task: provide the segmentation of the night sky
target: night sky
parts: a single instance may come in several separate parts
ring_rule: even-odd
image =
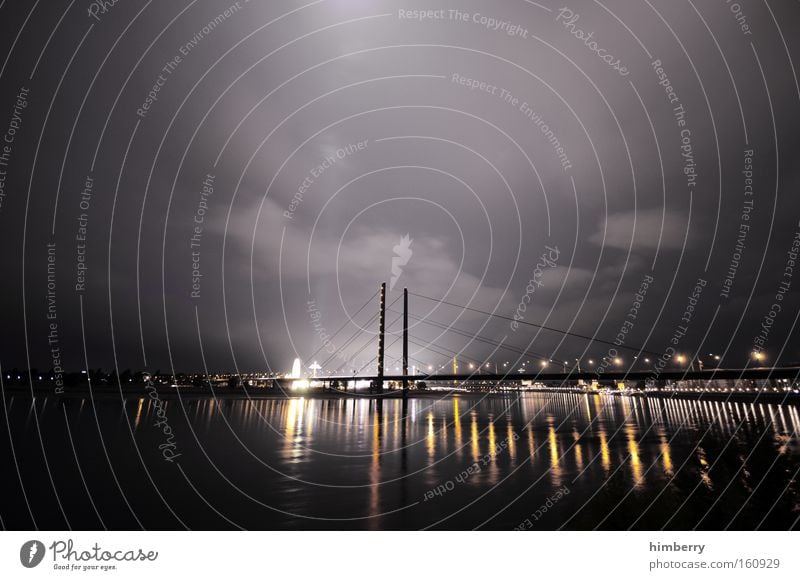
[[[514,0],[444,4],[353,0],[256,2],[119,0],[115,3],[5,0],[0,12],[0,269],[3,273],[0,344],[1,368],[51,368],[56,355],[66,370],[101,367],[187,371],[289,371],[294,357],[318,359],[328,370],[362,368],[375,353],[372,344],[349,362],[370,336],[347,341],[377,310],[377,300],[356,314],[385,280],[391,303],[403,290],[507,317],[496,318],[411,296],[412,346],[413,364],[447,365],[450,350],[464,360],[516,361],[518,356],[471,337],[476,334],[561,361],[604,356],[609,346],[525,325],[533,323],[612,341],[621,336],[620,355],[628,365],[638,350],[722,356],[724,366],[741,367],[757,349],[774,365],[800,361],[797,334],[800,232],[800,90],[794,64],[800,63],[800,6],[797,2],[662,0],[551,3]],[[393,322],[402,303],[397,302],[386,317]],[[350,317],[355,321],[326,342]]]

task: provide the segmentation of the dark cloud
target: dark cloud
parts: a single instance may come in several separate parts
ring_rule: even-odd
[[[683,348],[688,352],[730,351],[732,364],[742,364],[782,281],[797,226],[797,117],[797,5],[765,5],[741,3],[749,28],[743,31],[727,5],[575,1],[566,6],[579,19],[559,18],[560,4],[459,2],[465,20],[439,7],[394,2],[230,3],[202,0],[182,4],[119,2],[96,19],[87,15],[88,2],[38,4],[13,47],[30,7],[3,5],[3,47],[9,59],[3,71],[0,129],[5,134],[21,87],[31,89],[7,168],[0,222],[3,272],[2,365],[50,367],[47,243],[56,243],[55,298],[59,345],[70,368],[84,365],[83,336],[89,365],[199,369],[206,363],[212,369],[286,369],[294,356],[307,357],[322,345],[307,308],[313,300],[329,333],[340,327],[391,275],[394,248],[406,234],[414,241],[395,287],[512,317],[547,246],[559,248],[558,264],[545,269],[527,315],[540,324],[613,337],[645,275],[655,279],[630,342],[656,351],[665,347],[699,277],[708,282]],[[499,340],[510,333],[507,322],[413,298],[414,314]],[[603,354],[599,346],[529,329],[508,339],[555,358]],[[766,350],[786,363],[796,359],[797,287],[791,286]],[[490,352],[488,345],[420,323],[415,338],[478,360]],[[86,213],[86,289],[76,293],[79,218]],[[744,195],[745,153],[753,150],[753,196]],[[440,365],[445,357],[420,347],[414,357]],[[95,184],[86,210],[80,204],[87,175]],[[422,9],[439,10],[422,21],[399,14]],[[620,60],[627,74],[603,61],[607,53]],[[369,362],[369,348],[343,367]],[[193,269],[199,276],[200,298],[192,297]],[[341,345],[357,328],[351,324],[334,342]],[[354,319],[362,325],[374,312],[372,305]],[[348,356],[366,343],[366,336],[345,349]],[[212,175],[213,193],[202,197],[207,176]],[[721,295],[733,267],[729,297]]]

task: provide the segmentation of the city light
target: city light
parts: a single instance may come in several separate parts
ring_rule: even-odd
[[[310,386],[310,382],[304,378],[300,380],[296,380],[292,381],[291,386],[291,390],[301,390],[306,389]]]

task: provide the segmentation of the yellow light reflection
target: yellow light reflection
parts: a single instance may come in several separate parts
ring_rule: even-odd
[[[516,440],[515,435],[512,424],[508,422],[507,430],[508,452],[511,460],[512,466],[515,462],[516,458]]]
[[[664,467],[666,473],[671,476],[673,473],[673,464],[671,456],[671,452],[669,444],[665,436],[662,435],[661,438],[660,451],[662,456],[662,460]]]
[[[459,407],[459,402],[458,398],[454,398],[453,402],[454,422],[454,426],[456,445],[457,455],[460,456],[463,443],[463,437]]]
[[[638,487],[641,485],[642,471],[642,467],[638,444],[635,437],[635,430],[630,424],[626,424],[625,431],[628,442],[628,451],[630,456],[630,460],[633,478],[634,478],[634,487]]]
[[[580,438],[580,434],[576,430],[572,432],[575,443],[574,445],[576,462],[577,467],[579,470],[583,468],[583,453],[581,445],[579,442]]]
[[[601,464],[605,472],[609,472],[611,463],[610,458],[610,451],[606,435],[605,430],[601,430],[599,434],[601,450]]]
[[[297,444],[301,439],[303,420],[304,399],[290,399],[286,405],[285,426],[284,451],[292,460],[296,460],[302,453],[302,449]]]
[[[698,458],[701,468],[701,481],[709,490],[713,490],[713,483],[708,472],[709,468],[709,464],[706,458],[706,454],[703,448],[699,447],[697,449]]]
[[[536,449],[534,440],[533,431],[530,425],[528,425],[528,437],[529,451],[531,459],[531,464],[533,464],[533,460],[535,456]]]
[[[380,501],[380,483],[381,477],[380,473],[381,425],[377,411],[373,418],[372,456],[372,460],[370,468],[370,513],[379,513]],[[379,529],[379,518],[369,518],[371,529]]]
[[[314,422],[313,420],[316,415],[314,408],[316,401],[312,398],[309,402],[307,407],[305,421],[307,425],[306,431],[306,435],[310,446]]]
[[[286,416],[285,420],[286,424],[285,431],[285,438],[287,442],[292,442],[295,434],[295,425],[298,403],[298,399],[290,399],[286,407]]]
[[[476,414],[473,412],[471,416],[471,445],[473,460],[477,462],[480,456],[479,441],[478,429],[477,422]]]
[[[428,423],[426,440],[426,444],[428,452],[429,458],[433,459],[435,448],[435,441],[434,418],[433,413],[429,412],[427,416]]]
[[[144,398],[140,398],[138,402],[138,405],[135,418],[134,426],[134,430],[136,430],[137,429],[141,419],[142,410],[144,401]]]
[[[372,455],[374,463],[375,461],[376,463],[380,455],[380,424],[377,413],[374,415],[373,426],[373,432],[372,443],[373,453]]]
[[[557,486],[561,484],[562,473],[562,469],[559,462],[558,442],[554,426],[549,426],[548,439],[550,450],[550,461],[553,484]]]
[[[302,432],[304,426],[305,410],[307,403],[304,397],[300,397],[297,402],[296,409],[296,428],[297,434],[299,437]]]
[[[551,425],[548,432],[548,440],[550,448],[551,467],[557,467],[559,463],[559,458],[557,446],[557,439],[556,435],[555,430]]]
[[[489,434],[489,448],[488,453],[493,460],[496,456],[496,439],[495,428],[492,414],[489,417],[489,424],[488,428]]]

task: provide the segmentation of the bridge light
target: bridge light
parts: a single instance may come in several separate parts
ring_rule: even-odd
[[[541,360],[541,366],[544,367],[542,368],[547,367],[548,363],[548,362],[543,360],[542,362]]]

